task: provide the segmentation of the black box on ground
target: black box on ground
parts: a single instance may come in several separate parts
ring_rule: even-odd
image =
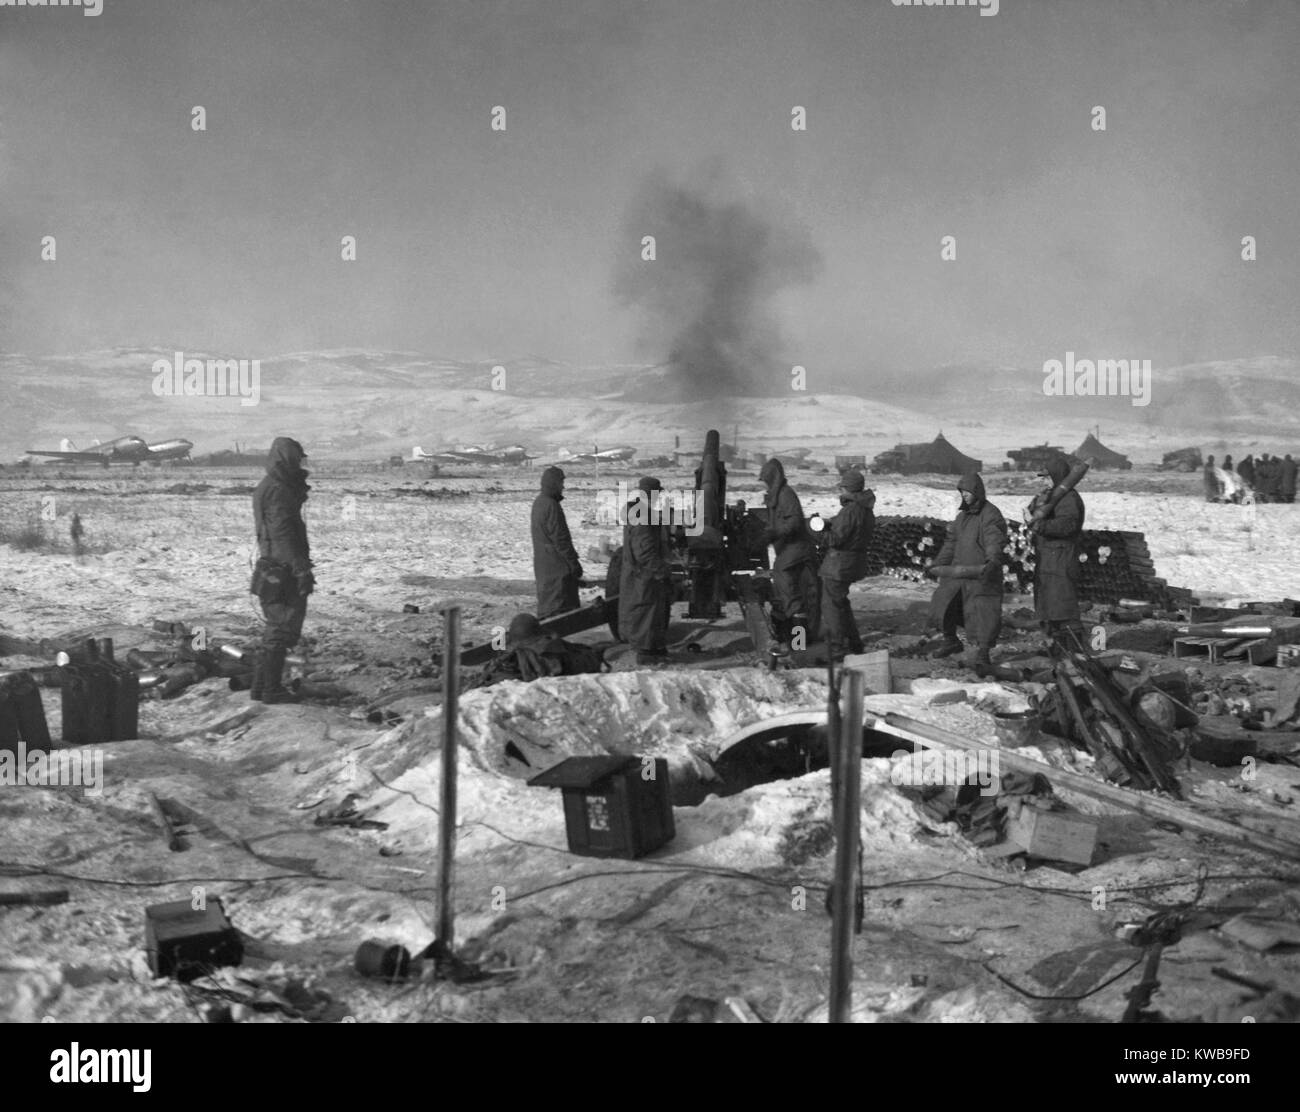
[[[146,954],[151,972],[157,977],[171,976],[181,981],[189,981],[206,974],[216,967],[240,965],[243,955],[242,940],[226,916],[220,898],[208,899],[203,909],[195,910],[190,901],[178,901],[146,907]]]
[[[106,661],[86,663],[71,663],[62,667],[60,688],[63,719],[63,739],[67,744],[86,745],[138,738],[138,718],[139,684],[138,675],[131,669]]]
[[[49,752],[51,740],[38,685],[29,672],[18,672],[0,678],[0,748],[18,754],[18,742],[24,743],[26,752]]]
[[[675,832],[666,759],[630,756],[570,757],[528,780],[529,785],[561,788],[569,849],[577,855],[636,859],[671,841]]]

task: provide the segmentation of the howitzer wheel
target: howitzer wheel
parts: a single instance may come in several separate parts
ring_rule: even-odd
[[[610,631],[615,641],[620,640],[618,624],[618,599],[620,587],[622,556],[622,551],[621,547],[614,550],[611,554],[605,584],[605,596],[606,614]]]

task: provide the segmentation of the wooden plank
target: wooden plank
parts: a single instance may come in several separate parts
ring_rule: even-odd
[[[1271,854],[1300,862],[1300,821],[1278,818],[1277,823],[1289,832],[1286,836],[1249,829],[1231,820],[1201,813],[1191,807],[1148,793],[1141,793],[1102,782],[1079,773],[1056,768],[1013,751],[998,750],[999,763],[1018,771],[1043,774],[1054,784],[1162,821],[1171,822],[1187,830],[1207,835],[1259,853]],[[949,747],[970,750],[987,750],[988,745],[898,713],[890,713],[865,723],[871,728],[932,747]]]

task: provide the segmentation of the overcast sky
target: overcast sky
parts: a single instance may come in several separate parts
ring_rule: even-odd
[[[168,345],[250,356],[328,347],[404,348],[471,360],[531,353],[585,363],[656,361],[668,350],[614,291],[617,269],[640,252],[627,215],[650,179],[707,184],[714,203],[740,202],[821,256],[762,307],[791,363],[854,385],[951,362],[1037,365],[1066,352],[1155,358],[1157,365],[1297,351],[1300,179],[1300,4],[1292,0],[1004,0],[993,18],[972,9],[894,7],[890,0],[103,0],[103,10],[0,8],[0,351],[65,352],[119,345]],[[1242,235],[1258,236],[1259,262],[1240,261]],[[358,262],[340,261],[340,237],[358,236]],[[957,236],[957,262],[940,262],[940,236]],[[57,263],[40,262],[41,236],[57,236]],[[207,132],[190,129],[192,106],[206,107]],[[807,132],[791,130],[792,106],[807,108]],[[1091,106],[1106,106],[1107,131],[1091,129]],[[506,106],[507,131],[490,130],[493,106]]]

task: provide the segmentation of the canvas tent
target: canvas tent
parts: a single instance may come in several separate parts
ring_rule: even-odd
[[[875,458],[875,464],[878,470],[898,471],[908,475],[926,473],[959,475],[982,470],[982,461],[966,456],[947,441],[941,432],[933,442],[918,444],[903,444]]]
[[[1104,446],[1094,435],[1089,433],[1081,445],[1073,454],[1076,459],[1081,460],[1093,459],[1096,469],[1113,469],[1126,470],[1131,469],[1132,465],[1128,458]]]

